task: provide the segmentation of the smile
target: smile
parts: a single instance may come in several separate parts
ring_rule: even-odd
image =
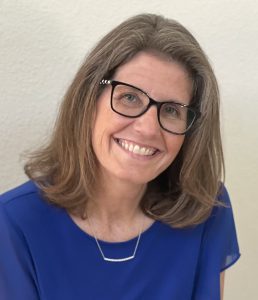
[[[126,140],[116,138],[115,140],[121,147],[130,152],[136,154],[143,156],[151,156],[158,152],[159,151],[157,148],[149,147],[144,146],[144,147],[134,143],[130,142]]]

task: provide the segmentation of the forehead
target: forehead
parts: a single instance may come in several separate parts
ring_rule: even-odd
[[[192,81],[186,69],[180,64],[176,62],[155,54],[146,52],[139,52],[129,61],[118,67],[114,75],[113,79],[127,83],[138,87],[148,93],[153,98],[162,100],[169,99],[175,99],[182,101],[186,104],[189,104],[192,92]]]

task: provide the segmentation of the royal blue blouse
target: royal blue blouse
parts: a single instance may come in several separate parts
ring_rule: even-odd
[[[220,300],[220,273],[237,261],[240,256],[232,210],[228,194],[224,186],[219,199],[228,204],[228,208],[220,207],[214,207],[210,217],[204,222],[192,228],[182,229],[175,229],[159,221],[155,221],[142,235],[138,247],[135,258],[124,262],[108,262],[103,260],[94,238],[83,231],[75,224],[65,210],[47,203],[42,197],[34,182],[30,181],[0,196],[0,300],[7,300],[153,300]],[[124,242],[111,242],[99,241],[105,256],[119,258],[132,255],[137,241],[136,237]]]

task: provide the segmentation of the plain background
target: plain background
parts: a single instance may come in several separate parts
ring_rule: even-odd
[[[159,13],[179,21],[192,32],[208,55],[215,71],[220,87],[222,102],[221,112],[222,130],[226,164],[226,185],[229,191],[234,210],[235,219],[242,256],[238,262],[226,271],[225,292],[225,300],[258,299],[257,279],[258,275],[258,221],[258,199],[257,195],[258,177],[258,94],[257,90],[258,76],[258,2],[254,0],[223,0],[173,1],[169,0],[155,1],[118,0],[112,1],[62,0],[58,1],[20,0],[0,0],[0,117],[1,121],[0,132],[0,193],[27,180],[22,171],[23,162],[19,157],[24,151],[36,148],[48,135],[52,128],[60,101],[68,85],[86,54],[103,35],[126,18],[135,14],[145,12]]]

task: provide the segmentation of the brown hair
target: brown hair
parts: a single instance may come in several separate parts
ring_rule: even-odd
[[[140,51],[154,51],[162,54],[182,64],[187,70],[193,81],[193,96],[191,104],[200,111],[201,115],[194,124],[190,132],[186,134],[184,143],[178,155],[169,168],[148,184],[147,190],[140,203],[142,211],[153,218],[167,223],[174,227],[180,228],[201,223],[208,217],[214,205],[222,205],[216,200],[221,185],[220,181],[224,178],[224,164],[220,133],[219,110],[219,94],[216,79],[207,58],[198,43],[188,30],[177,22],[155,14],[142,14],[131,18],[122,23],[101,39],[97,45],[90,53],[80,68],[64,97],[51,139],[44,147],[30,154],[29,159],[24,168],[27,175],[39,185],[46,199],[51,202],[66,209],[70,212],[84,217],[86,203],[94,196],[98,167],[98,163],[92,147],[92,139],[91,132],[96,102],[101,92],[100,81],[104,78],[110,79],[114,73],[117,67],[129,60]]]

